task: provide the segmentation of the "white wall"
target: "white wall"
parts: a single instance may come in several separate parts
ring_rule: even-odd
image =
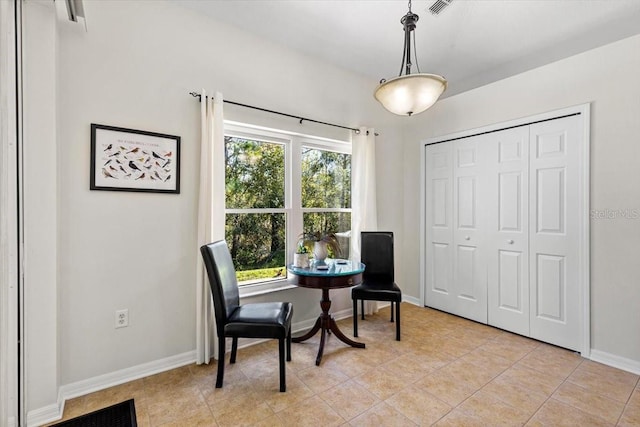
[[[44,377],[28,384],[31,393],[39,394],[27,402],[31,412],[56,401],[57,396],[50,386],[76,384],[104,375],[195,350],[195,269],[197,253],[195,234],[199,141],[199,103],[187,93],[202,88],[221,91],[227,99],[349,126],[376,126],[380,156],[378,169],[383,190],[379,203],[403,206],[398,190],[403,177],[387,165],[398,164],[403,152],[395,148],[401,139],[393,120],[374,100],[371,92],[376,83],[250,36],[244,32],[165,3],[144,1],[110,2],[85,2],[88,32],[80,25],[61,21],[54,23],[54,7],[46,3],[27,7],[27,37],[37,42],[30,45],[28,55],[56,68],[40,70],[32,66],[26,96],[33,106],[44,91],[47,100],[54,96],[54,122],[48,110],[43,123],[31,116],[31,149],[51,157],[28,158],[27,192],[40,195],[46,209],[30,206],[30,234],[43,230],[46,246],[40,249],[33,240],[27,243],[34,250],[51,249],[39,274],[47,278],[40,283],[27,282],[34,290],[29,302],[43,309],[42,313],[29,312],[29,324],[43,331],[29,336],[30,345],[48,350],[29,361],[27,369]],[[118,126],[182,136],[181,195],[89,191],[90,123]],[[349,138],[349,132],[225,105],[226,119],[336,138]],[[294,323],[315,318],[319,311],[319,292],[295,288],[255,299],[288,300],[295,304]],[[400,221],[393,210],[381,209],[380,226],[400,232]],[[114,329],[115,310],[129,308],[130,327]],[[345,291],[333,294],[335,312],[351,308],[349,294]],[[48,33],[57,26],[57,35]],[[41,166],[44,176],[36,174]]]
[[[640,215],[640,180],[638,172],[640,119],[640,36],[635,36],[441,101],[416,119],[406,130],[404,160],[404,206],[406,254],[417,253],[419,249],[419,238],[409,239],[419,227],[420,202],[420,140],[584,103],[591,102],[591,210],[637,209]],[[591,220],[591,345],[601,357],[619,358],[640,370],[640,315],[638,309],[640,302],[640,264],[637,259],[640,236],[640,217],[633,219],[618,218]],[[405,292],[419,296],[419,259],[407,256],[409,262],[405,265],[406,283]]]
[[[24,99],[23,190],[24,247],[22,260],[24,279],[24,358],[26,367],[24,380],[25,400],[28,408],[38,408],[45,412],[57,410],[56,400],[50,397],[56,397],[59,384],[58,323],[58,259],[56,227],[58,219],[58,190],[57,175],[58,171],[56,137],[56,56],[57,48],[55,10],[36,2],[24,2],[24,17],[23,91],[34,95]]]
[[[55,123],[48,119],[39,130],[42,139],[32,139],[30,143],[47,151],[57,144],[57,165],[51,166],[38,157],[28,161],[32,171],[42,165],[45,176],[29,176],[28,190],[35,195],[42,185],[44,210],[33,209],[31,223],[43,231],[48,247],[53,232],[58,243],[45,258],[42,283],[28,282],[39,295],[32,297],[42,312],[28,316],[33,327],[44,327],[38,346],[47,349],[28,364],[36,372],[51,367],[44,377],[30,384],[36,394],[28,403],[30,411],[56,401],[51,385],[65,385],[192,351],[195,347],[195,233],[199,140],[199,104],[187,92],[203,88],[222,91],[228,99],[351,126],[374,126],[379,133],[377,159],[379,228],[396,231],[396,276],[406,296],[419,297],[419,240],[416,235],[419,217],[419,141],[425,138],[592,101],[592,208],[597,209],[637,208],[638,178],[633,163],[639,149],[634,139],[640,129],[639,64],[640,38],[636,37],[564,60],[442,101],[426,113],[410,118],[396,118],[383,111],[372,98],[373,82],[248,35],[242,31],[164,3],[144,1],[111,2],[85,1],[89,32],[76,24],[58,22],[56,40],[46,39],[53,24],[49,12],[25,11],[31,23],[27,37],[43,42],[30,45],[30,54],[55,63]],[[636,285],[640,267],[633,261],[640,230],[635,220],[601,220],[592,222],[592,347],[640,362],[639,317],[634,307],[640,302],[640,291]],[[97,123],[178,135],[182,136],[181,195],[89,191],[90,123]],[[226,105],[227,119],[337,138],[349,137],[345,132]],[[320,296],[308,289],[293,289],[260,298],[294,301],[296,323],[316,317]],[[113,326],[115,309],[130,309],[130,327],[116,330]],[[335,311],[351,308],[347,292],[334,295]],[[51,212],[51,191],[56,196],[57,216]],[[33,103],[41,94],[33,89],[27,95]],[[32,79],[52,78],[42,70]]]

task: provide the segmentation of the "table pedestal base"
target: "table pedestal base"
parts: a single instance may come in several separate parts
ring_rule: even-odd
[[[329,298],[329,289],[322,289],[322,298],[320,303],[322,311],[311,330],[302,336],[292,338],[293,342],[298,343],[302,342],[314,336],[319,330],[321,333],[319,348],[316,360],[316,365],[319,366],[323,353],[326,335],[332,333],[344,343],[357,348],[365,348],[365,344],[354,341],[344,335],[337,325],[329,310],[331,305],[331,301]]]

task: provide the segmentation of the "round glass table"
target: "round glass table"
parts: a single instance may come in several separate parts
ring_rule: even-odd
[[[365,344],[351,340],[342,333],[330,312],[331,302],[329,295],[329,290],[355,286],[362,282],[362,274],[365,268],[363,263],[348,260],[328,259],[323,263],[312,263],[310,268],[300,268],[290,265],[286,268],[292,276],[292,283],[303,288],[322,289],[322,297],[320,301],[320,305],[322,312],[309,332],[299,337],[292,338],[293,342],[299,343],[313,337],[319,330],[321,334],[319,348],[316,360],[316,365],[320,364],[323,354],[326,335],[332,333],[344,343],[357,348],[365,348]]]

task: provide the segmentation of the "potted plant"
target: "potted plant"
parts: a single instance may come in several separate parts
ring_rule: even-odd
[[[338,256],[340,253],[340,247],[339,242],[335,234],[331,232],[312,231],[302,233],[300,237],[302,240],[304,246],[311,246],[313,243],[313,252],[315,261],[322,263],[327,257],[330,250],[334,256]]]
[[[299,241],[296,251],[294,254],[293,266],[300,268],[309,268],[309,252],[303,241]]]

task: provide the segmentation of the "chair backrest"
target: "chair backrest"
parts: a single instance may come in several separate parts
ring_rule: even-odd
[[[361,260],[365,265],[365,270],[363,274],[364,279],[375,279],[376,281],[394,283],[394,263],[393,232],[378,232],[361,232]]]
[[[216,323],[217,328],[223,328],[229,317],[239,305],[239,294],[235,269],[233,263],[226,241],[221,240],[209,244],[203,245],[200,249],[202,254],[208,277],[213,298]]]

